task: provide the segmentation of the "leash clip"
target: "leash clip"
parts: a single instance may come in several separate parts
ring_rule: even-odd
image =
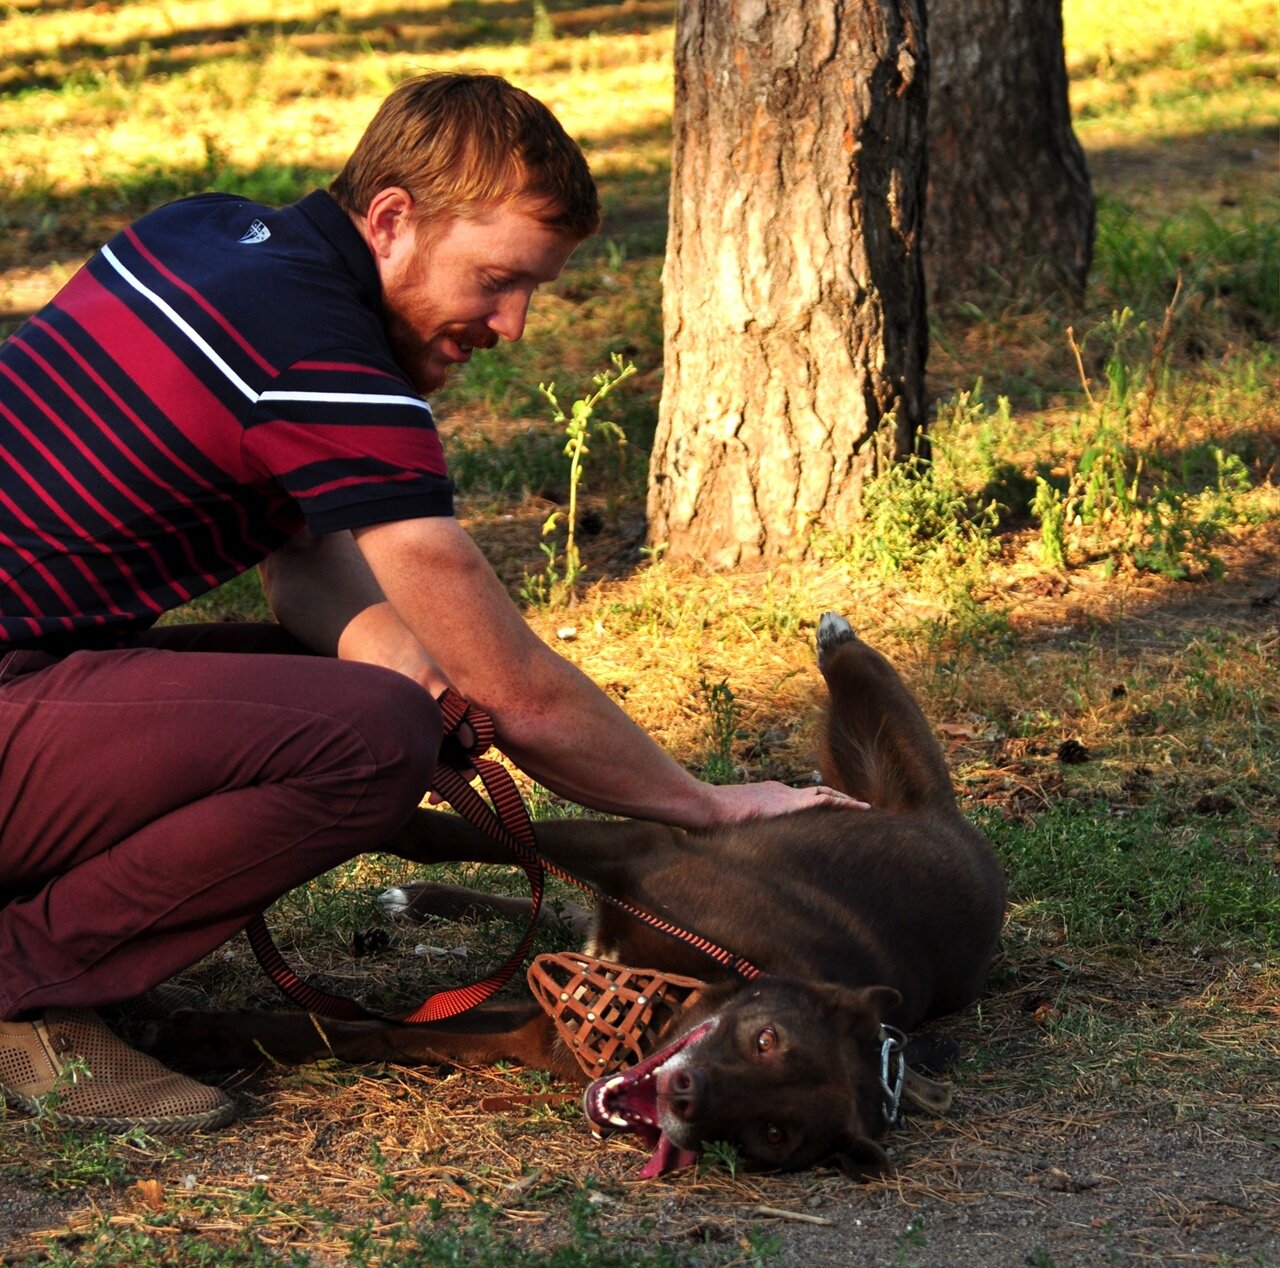
[[[881,1023],[880,1073],[879,1082],[883,1097],[881,1106],[886,1124],[890,1127],[896,1126],[900,1118],[900,1106],[906,1069],[903,1051],[906,1041],[904,1033],[895,1027]]]

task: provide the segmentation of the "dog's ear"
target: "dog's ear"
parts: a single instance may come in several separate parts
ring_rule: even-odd
[[[880,985],[851,989],[832,983],[827,983],[815,988],[829,1010],[853,1013],[861,1013],[873,1016],[877,1024],[894,1008],[901,1002],[901,994],[892,987]]]
[[[877,1178],[890,1168],[889,1157],[878,1144],[855,1130],[848,1132],[828,1161],[837,1166],[849,1178],[858,1181],[865,1181]]]
[[[873,1014],[878,1025],[889,1013],[901,1003],[902,997],[899,991],[891,987],[880,985],[861,988],[852,992],[862,1008]]]
[[[851,990],[834,984],[826,984],[821,989],[825,1005],[830,1014],[848,1028],[846,1032],[858,1039],[875,1039],[879,1034],[882,1019],[901,1002],[901,994],[889,986],[870,986]]]

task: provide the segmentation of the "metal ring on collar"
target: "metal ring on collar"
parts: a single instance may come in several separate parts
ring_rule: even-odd
[[[900,1116],[900,1106],[905,1076],[905,1061],[903,1055],[906,1039],[904,1033],[891,1025],[881,1024],[880,1083],[883,1098],[882,1109],[887,1126],[896,1126]]]

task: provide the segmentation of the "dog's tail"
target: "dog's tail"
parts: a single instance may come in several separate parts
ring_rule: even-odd
[[[827,782],[882,809],[902,811],[954,804],[954,791],[942,752],[914,698],[888,660],[858,639],[846,619],[828,612],[820,619],[817,636],[818,665],[828,684],[830,699],[826,720],[822,768]]]

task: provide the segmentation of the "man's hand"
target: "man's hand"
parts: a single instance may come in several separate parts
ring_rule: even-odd
[[[713,792],[720,822],[733,822],[780,815],[821,805],[836,806],[848,809],[869,810],[871,805],[825,785],[796,788],[774,781],[751,784],[714,786]]]

